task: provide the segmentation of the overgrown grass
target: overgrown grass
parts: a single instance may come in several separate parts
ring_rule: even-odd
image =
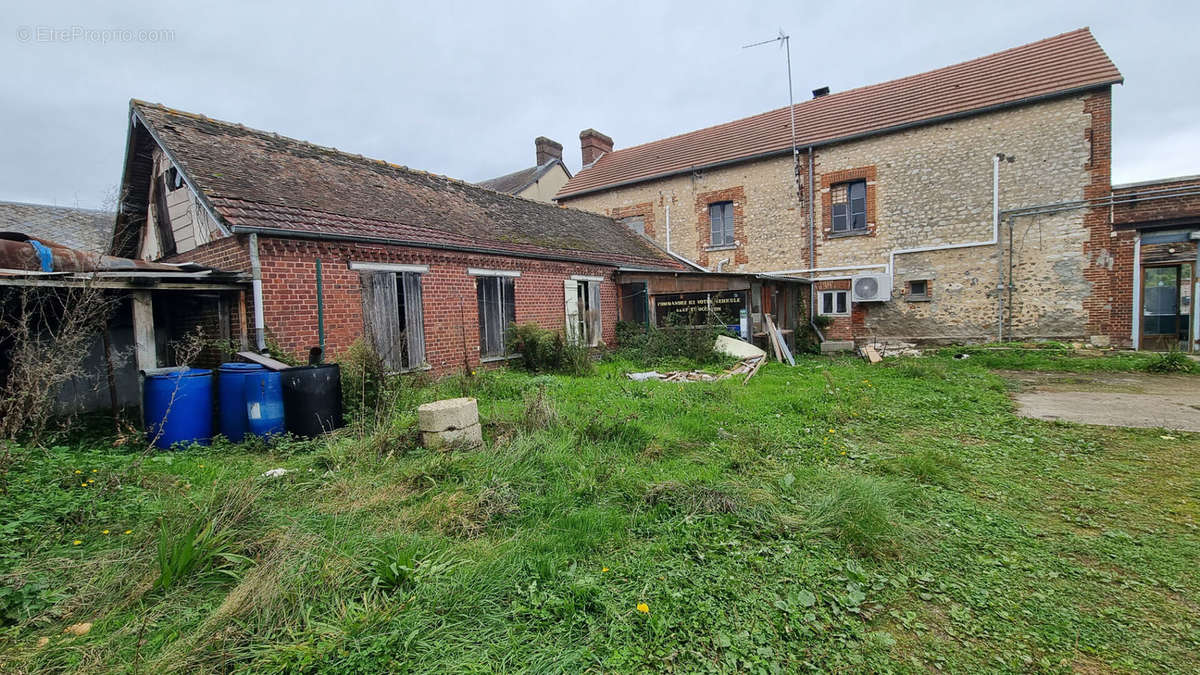
[[[966,361],[944,356],[869,366],[856,359],[803,358],[795,368],[769,363],[747,384],[632,382],[622,376],[636,364],[609,360],[591,378],[498,371],[394,388],[386,422],[307,444],[228,446],[146,456],[95,436],[47,449],[21,448],[0,503],[0,671],[252,671],[258,672],[675,671],[1193,671],[1200,667],[1200,533],[1200,435],[1160,430],[1118,430],[1015,418],[1004,382],[984,367],[1028,359],[973,354]],[[478,398],[488,444],[477,452],[428,452],[414,443],[415,405],[461,394]],[[222,534],[221,550],[160,585],[159,531],[165,527],[167,558],[197,522]],[[63,634],[66,625],[92,622],[86,635]],[[1053,360],[1058,367],[1089,367],[1080,357]],[[290,470],[279,478],[260,477],[276,466]]]
[[[936,351],[937,355],[944,358],[963,357],[984,368],[1086,372],[1170,372],[1191,373],[1200,372],[1200,366],[1182,353],[1166,353],[1115,351],[1088,348],[1074,349],[1068,345],[1056,342],[1012,343],[947,347]]]

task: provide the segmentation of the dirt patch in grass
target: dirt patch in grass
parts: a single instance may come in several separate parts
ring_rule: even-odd
[[[1018,392],[1014,397],[1022,416],[1048,420],[1060,420],[1095,425],[1176,429],[1200,432],[1200,415],[1196,414],[1194,406],[1200,405],[1200,378],[1186,375],[1159,375],[1132,373],[1092,373],[1088,375],[1031,371],[1001,371],[998,373],[1015,383]]]

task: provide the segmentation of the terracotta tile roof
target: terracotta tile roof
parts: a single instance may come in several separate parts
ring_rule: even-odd
[[[353,239],[612,264],[678,269],[682,266],[653,244],[607,217],[506,195],[468,183],[152,104],[133,100],[131,108],[222,219],[236,231],[255,229],[302,235],[342,236]],[[145,150],[135,154],[135,161],[145,161]]]
[[[891,81],[828,95],[795,104],[797,144],[802,147],[829,143],[1069,92],[1122,82],[1122,76],[1087,27],[963,63]],[[560,199],[630,183],[765,155],[791,151],[788,107],[606,154],[576,174],[555,197]]]
[[[0,231],[19,232],[37,238],[44,238],[71,248],[92,253],[106,253],[110,245],[115,221],[115,213],[96,210],[12,202],[0,202]]]

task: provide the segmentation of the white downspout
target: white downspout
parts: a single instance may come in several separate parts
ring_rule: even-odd
[[[725,258],[717,263],[715,272],[722,273],[723,265],[728,263],[732,260],[729,258]]]
[[[1131,333],[1131,342],[1134,350],[1140,350],[1140,327],[1142,294],[1141,286],[1142,278],[1140,258],[1141,240],[1141,231],[1136,233],[1134,244],[1133,259],[1133,291]]]
[[[674,254],[671,248],[671,218],[670,203],[665,204],[666,234],[666,248],[668,253],[674,255]]]
[[[262,283],[261,267],[258,248],[258,233],[250,233],[249,238],[249,251],[252,279],[252,293],[254,309],[254,324],[256,349],[261,352],[266,349],[265,340]]]

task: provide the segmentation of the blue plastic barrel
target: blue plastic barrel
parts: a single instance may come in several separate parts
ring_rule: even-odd
[[[246,376],[255,373],[265,371],[264,366],[254,363],[231,362],[222,364],[218,370],[219,427],[220,433],[234,443],[241,443],[248,427],[245,388]]]
[[[262,437],[284,433],[285,423],[281,376],[279,372],[263,370],[245,375],[245,400],[244,405],[248,426],[248,433]]]
[[[189,369],[183,371],[146,376],[144,383],[144,407],[147,435],[156,447],[166,449],[177,443],[209,444],[212,434],[212,370]]]

